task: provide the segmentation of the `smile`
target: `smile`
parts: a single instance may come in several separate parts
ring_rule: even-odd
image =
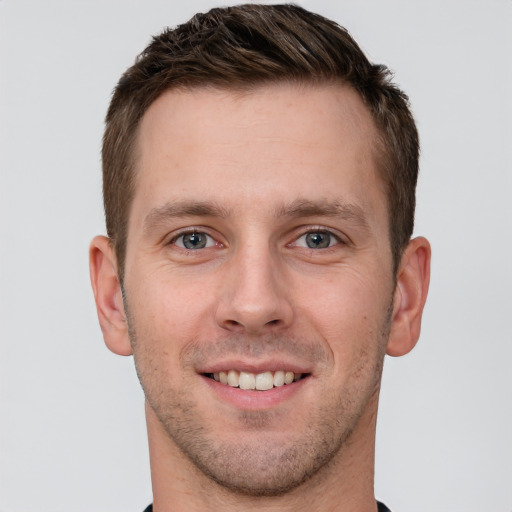
[[[280,387],[284,385],[288,385],[307,376],[308,374],[297,373],[281,370],[273,372],[268,371],[257,374],[243,371],[231,370],[215,373],[208,373],[204,375],[218,382],[234,388],[239,388],[243,390],[250,390],[265,391],[276,387]]]

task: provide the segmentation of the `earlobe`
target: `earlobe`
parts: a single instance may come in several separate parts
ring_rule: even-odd
[[[117,271],[117,264],[114,252],[109,239],[103,236],[96,236],[91,243],[89,252],[90,260],[90,274],[100,326],[107,346],[111,351],[119,355],[131,355],[132,351],[129,338],[128,329],[122,296],[122,292]]]
[[[424,237],[419,237],[410,241],[403,254],[397,277],[397,283],[394,296],[391,330],[386,353],[392,356],[399,356],[404,355],[413,349],[420,335],[422,314],[426,299],[429,285],[430,273],[431,250],[429,242]]]

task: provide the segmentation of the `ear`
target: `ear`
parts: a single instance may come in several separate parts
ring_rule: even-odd
[[[91,243],[89,252],[90,260],[90,276],[100,325],[106,345],[113,352],[119,355],[128,355],[132,354],[120,283],[117,271],[117,261],[110,240],[103,236],[96,236]]]
[[[429,285],[430,275],[431,250],[429,242],[424,237],[419,237],[410,241],[403,254],[398,272],[393,304],[393,312],[391,330],[386,353],[392,356],[399,356],[404,355],[414,348],[420,334],[422,314],[426,299]]]

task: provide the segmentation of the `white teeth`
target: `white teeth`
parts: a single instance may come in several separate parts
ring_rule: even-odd
[[[279,387],[285,384],[285,372],[283,371],[276,371],[274,375],[274,386]]]
[[[239,372],[235,370],[230,370],[228,373],[227,378],[227,384],[233,387],[238,387],[239,385]]]
[[[296,373],[290,371],[286,372],[281,370],[273,373],[269,371],[256,374],[244,371],[240,372],[232,369],[227,372],[223,371],[214,373],[213,376],[214,380],[232,387],[238,387],[244,390],[257,390],[262,391],[290,384],[300,379],[304,374]]]
[[[256,379],[254,375],[255,374],[245,372],[241,371],[243,372],[240,372],[239,385],[240,389],[248,390],[252,390],[256,388]]]
[[[272,389],[274,384],[274,381],[273,376],[271,372],[265,372],[257,375],[255,379],[255,388],[258,390],[265,390]]]

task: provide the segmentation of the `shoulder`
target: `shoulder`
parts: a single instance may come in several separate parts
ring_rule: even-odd
[[[380,502],[377,502],[378,508],[378,512],[391,512],[389,508],[387,506]],[[150,511],[144,511],[147,512],[152,512]]]

